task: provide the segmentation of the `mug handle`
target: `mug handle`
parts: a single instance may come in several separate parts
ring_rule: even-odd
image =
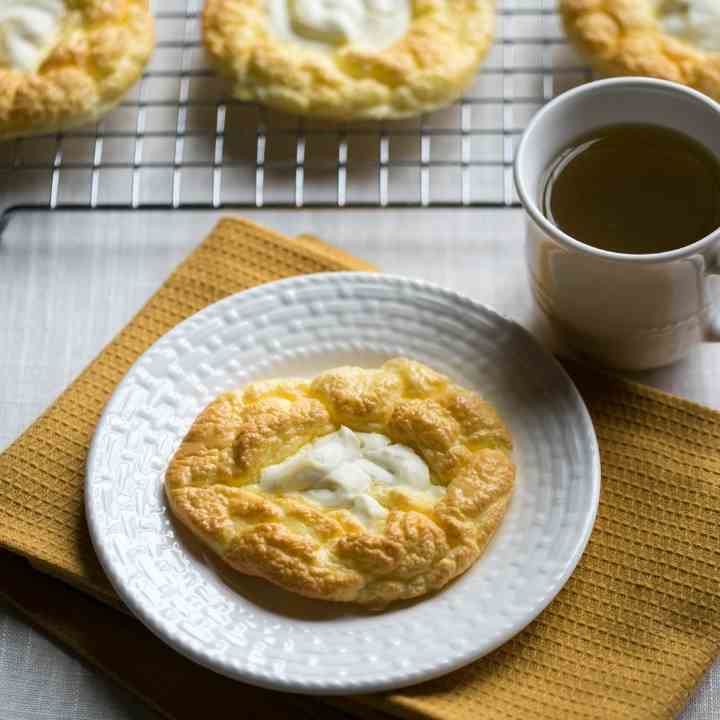
[[[712,294],[718,296],[710,299],[716,301],[711,303],[711,307],[715,308],[712,314],[704,335],[703,340],[707,342],[720,342],[720,292]],[[720,278],[720,252],[715,254],[713,261],[709,263],[705,270],[707,278]],[[720,283],[720,279],[716,282]]]

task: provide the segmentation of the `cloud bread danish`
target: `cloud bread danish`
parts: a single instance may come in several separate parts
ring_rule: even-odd
[[[406,117],[435,109],[457,99],[473,78],[493,39],[495,0],[307,0],[206,0],[203,22],[205,44],[211,64],[230,81],[235,98],[258,101],[281,111],[345,120]]]
[[[416,597],[442,587],[477,560],[503,517],[513,490],[515,473],[509,432],[491,405],[425,365],[399,357],[374,370],[343,366],[323,373],[311,380],[283,379],[257,382],[219,397],[198,417],[172,460],[164,480],[167,499],[176,517],[229,565],[242,573],[262,577],[288,590],[310,597],[381,607],[394,600]]]
[[[148,0],[3,0],[0,4],[0,139],[57,131],[95,121],[115,105],[140,76],[154,48],[154,22],[149,10]]]
[[[560,8],[565,28],[572,42],[598,72],[605,75],[633,75],[650,76],[686,84],[720,101],[720,0],[561,0]]]

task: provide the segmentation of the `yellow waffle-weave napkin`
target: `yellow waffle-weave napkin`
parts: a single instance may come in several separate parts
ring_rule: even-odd
[[[8,553],[0,554],[0,592],[38,625],[141,696],[170,718],[196,718],[207,710],[208,697],[214,707],[241,707],[244,713],[268,718],[358,715],[364,717],[395,716],[443,720],[513,718],[653,719],[674,717],[720,646],[720,414],[700,406],[574,366],[569,368],[591,412],[601,446],[603,488],[597,524],[584,557],[568,584],[547,610],[519,636],[489,656],[446,677],[405,690],[366,697],[313,700],[256,689],[226,679],[194,665],[164,646],[136,621],[41,574]],[[177,270],[132,321],[37,422],[0,457],[0,545],[113,605],[120,606],[92,551],[81,507],[85,456],[98,416],[112,391],[132,363],[154,340],[193,312],[229,294],[266,281],[308,272],[372,268],[366,264],[312,239],[291,240],[246,221],[224,220]]]

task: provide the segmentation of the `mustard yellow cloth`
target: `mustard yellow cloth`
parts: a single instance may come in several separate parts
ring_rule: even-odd
[[[312,699],[280,694],[241,685],[194,665],[163,645],[122,609],[94,555],[84,521],[82,497],[86,453],[97,420],[111,392],[138,355],[179,321],[217,299],[260,283],[297,274],[372,267],[311,238],[289,239],[244,220],[224,220],[176,271],[131,322],[36,423],[0,456],[0,545],[13,553],[0,553],[0,592],[34,623],[94,663],[170,718],[197,718],[207,712],[207,703],[262,718],[387,717],[481,720],[543,718],[641,719],[673,718],[720,647],[720,414],[688,402],[573,365],[567,365],[589,408],[600,444],[604,483],[597,523],[584,557],[570,581],[549,608],[520,635],[489,656],[444,678],[396,692],[360,697]],[[59,577],[106,602],[99,602],[36,570]],[[16,556],[28,557],[35,569]]]

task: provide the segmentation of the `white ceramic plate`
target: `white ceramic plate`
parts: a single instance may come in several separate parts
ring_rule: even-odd
[[[431,285],[399,277],[361,273],[330,273],[295,278],[262,286],[217,302],[171,330],[138,360],[116,390],[97,427],[87,466],[86,511],[95,549],[115,589],[140,620],[176,650],[203,665],[238,680],[285,691],[334,694],[378,691],[416,683],[452,671],[501,645],[536,617],[560,590],[580,558],[591,531],[598,503],[600,474],[597,443],[588,413],[575,387],[558,363],[523,328],[469,299]],[[496,405],[514,435],[517,486],[506,517],[483,557],[465,574],[436,595],[373,614],[352,607],[309,600],[282,591],[261,580],[246,577],[229,584],[172,522],[163,494],[163,475],[170,459],[197,414],[219,393],[262,377],[315,374],[324,369],[348,363],[372,367],[397,354],[419,359],[475,390]]]

